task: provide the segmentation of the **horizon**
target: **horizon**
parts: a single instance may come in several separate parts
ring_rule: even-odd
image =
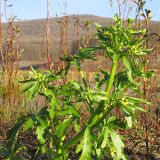
[[[113,19],[113,17],[105,17],[97,15],[91,14],[77,14],[79,15],[73,14],[69,14],[66,16],[70,17],[75,16],[91,16],[96,17],[109,19]],[[46,18],[44,17],[41,18],[31,19],[30,19],[15,20],[15,22],[26,22],[40,20],[46,20]],[[49,17],[49,19],[54,19],[64,17],[63,14],[62,16],[56,17],[57,16],[53,17]],[[152,19],[149,21],[154,22],[160,22],[160,20],[156,20]],[[2,24],[6,24],[9,22],[5,21],[2,21]]]

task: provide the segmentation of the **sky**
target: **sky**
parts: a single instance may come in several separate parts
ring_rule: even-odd
[[[50,0],[50,15],[51,17],[55,17],[56,15],[61,16],[63,16],[66,12],[68,15],[73,14],[90,14],[105,17],[111,17],[115,14],[114,13],[118,12],[116,2],[118,0],[112,0],[114,4],[112,9],[109,2],[110,0]],[[7,6],[14,4],[13,5],[12,7],[7,7],[7,15],[8,19],[11,15],[17,16],[17,20],[26,20],[35,19],[46,18],[47,10],[47,0],[7,0]],[[151,9],[153,12],[153,16],[152,20],[160,20],[160,0],[147,0],[147,3],[145,8]],[[4,12],[4,0],[0,0],[2,1],[2,13],[5,13]],[[2,16],[2,21],[6,21],[4,14]]]

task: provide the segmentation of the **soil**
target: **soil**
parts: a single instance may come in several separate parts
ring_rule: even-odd
[[[18,139],[18,143],[23,144],[27,147],[27,151],[26,149],[25,153],[21,153],[20,156],[24,158],[23,159],[31,160],[33,159],[36,152],[36,146],[38,146],[38,140],[37,142],[36,137],[33,133],[29,132],[20,132]],[[139,149],[140,150],[136,150],[136,152],[128,148],[125,149],[125,153],[129,158],[129,160],[160,160],[160,157],[156,157],[153,155],[149,155],[147,158],[146,154]],[[5,134],[5,131],[10,128],[11,128],[12,124],[10,123],[6,124],[0,125],[0,148],[4,146],[6,146],[5,145],[7,141]],[[78,160],[79,155],[76,154],[74,149],[71,149],[69,153],[70,160]],[[42,156],[41,154],[37,154],[35,160],[48,160],[48,159],[47,155]],[[0,160],[3,160],[4,158],[0,152]],[[103,160],[110,160],[107,158]],[[94,157],[93,160],[96,160]]]

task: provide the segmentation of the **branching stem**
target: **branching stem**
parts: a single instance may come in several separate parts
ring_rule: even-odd
[[[104,101],[101,101],[96,111],[95,110],[95,114],[90,118],[88,122],[88,126],[93,129],[103,121],[105,117],[107,117],[111,112],[113,108],[112,106],[105,110],[104,111],[105,107],[106,109]],[[74,137],[62,146],[62,150],[64,151],[67,150],[77,143],[78,143],[79,140],[83,137],[85,130],[87,126],[84,126],[82,130]],[[113,85],[115,75],[117,67],[117,62],[113,62],[112,67],[111,74],[108,85],[106,89],[106,94],[109,94]],[[100,111],[101,112],[98,112],[99,108],[101,108]]]

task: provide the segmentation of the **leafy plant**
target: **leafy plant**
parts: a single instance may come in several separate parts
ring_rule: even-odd
[[[68,159],[70,149],[74,146],[77,147],[76,152],[81,154],[80,159],[90,160],[94,157],[97,159],[102,159],[106,157],[118,160],[127,158],[124,154],[124,146],[123,138],[119,131],[130,129],[132,127],[132,123],[136,120],[136,111],[144,111],[141,104],[151,104],[144,99],[137,98],[142,94],[138,88],[140,84],[139,79],[143,79],[151,76],[152,72],[143,73],[143,64],[140,60],[140,58],[148,54],[150,50],[146,48],[144,44],[145,42],[144,37],[146,30],[137,31],[132,29],[134,24],[132,19],[128,19],[128,24],[125,26],[122,25],[122,21],[116,14],[114,17],[115,25],[104,27],[96,24],[97,32],[97,38],[99,42],[98,46],[91,48],[84,48],[74,55],[62,57],[62,60],[66,63],[65,68],[58,71],[49,71],[45,73],[31,69],[32,74],[32,78],[22,82],[24,85],[23,91],[30,93],[28,98],[33,99],[38,94],[46,98],[47,105],[35,114],[29,114],[21,117],[9,132],[9,143],[7,144],[8,152],[7,159],[13,159],[17,142],[17,138],[20,127],[23,127],[25,131],[32,130],[35,132],[39,144],[37,148],[37,153],[46,154],[49,159]],[[81,66],[81,62],[87,59],[96,60],[96,55],[99,50],[104,50],[104,58],[109,58],[112,62],[111,72],[100,70],[96,77],[93,80],[95,84],[94,86],[90,84]],[[66,80],[66,77],[72,65],[74,65],[81,76],[81,81],[73,80]],[[89,116],[83,123],[83,126],[80,125],[81,117],[82,116],[80,110],[84,105],[87,109]],[[70,125],[75,128],[76,135],[69,139],[67,138]],[[120,109],[122,114],[122,119],[118,118],[113,112],[116,108]],[[118,69],[119,64],[123,66],[122,69]]]

